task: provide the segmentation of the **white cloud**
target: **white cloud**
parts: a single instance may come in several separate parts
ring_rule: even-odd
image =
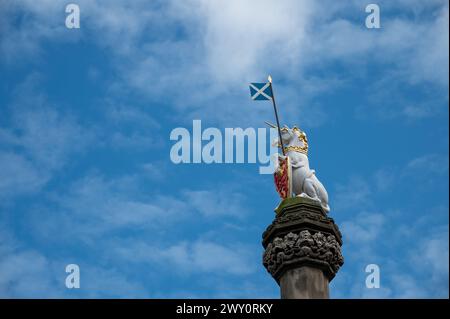
[[[180,221],[186,217],[186,204],[178,199],[145,192],[139,189],[139,184],[136,177],[130,176],[114,179],[107,179],[94,175],[89,175],[73,183],[67,192],[55,191],[53,200],[57,207],[52,209],[43,208],[33,214],[34,231],[39,233],[40,237],[49,239],[49,234],[61,238],[75,237],[88,243],[95,244],[95,240],[108,232],[127,229],[131,227],[135,230],[145,228],[155,230],[162,224],[176,220]]]
[[[345,263],[339,275],[335,280],[336,290],[340,296],[371,298],[443,298],[448,296],[448,206],[427,206],[427,208],[408,208],[406,212],[398,211],[401,207],[388,206],[380,212],[369,212],[364,205],[362,210],[357,209],[360,205],[347,208],[354,214],[346,214],[339,223],[344,239],[343,251]],[[402,168],[389,167],[389,169],[378,170],[373,176],[373,183],[377,186],[372,188],[372,179],[365,180],[360,178],[353,179],[347,185],[339,186],[335,200],[352,202],[353,189],[356,193],[354,201],[358,203],[379,203],[384,201],[392,203],[386,196],[397,196],[395,192],[388,192],[392,189],[396,190],[403,185],[417,183],[417,179],[432,181],[438,176],[443,178],[448,172],[448,155],[429,154],[411,160]],[[365,287],[365,276],[364,267],[372,262],[380,266],[381,289],[369,289]],[[416,196],[420,196],[424,190],[415,187]],[[343,286],[352,288],[348,291],[341,291]],[[388,186],[384,182],[386,175],[389,177]],[[378,210],[387,205],[377,205]]]
[[[423,33],[418,35],[421,37],[421,45],[417,47],[417,52],[413,57],[410,63],[411,71],[411,81],[413,82],[430,81],[428,82],[439,84],[448,91],[449,63],[449,12],[448,1],[435,16],[432,23],[426,28],[424,28]]]
[[[425,154],[425,155],[415,158],[408,162],[404,170],[404,174],[418,176],[416,175],[427,177],[425,178],[430,178],[430,175],[438,175],[442,176],[448,174],[449,160],[448,155],[434,154]]]
[[[66,165],[74,154],[82,152],[92,140],[92,134],[78,123],[74,116],[65,113],[50,103],[45,95],[39,90],[41,78],[38,74],[32,73],[22,83],[18,85],[12,93],[12,102],[4,108],[4,118],[5,127],[0,129],[0,145],[2,149],[0,161],[3,165],[0,169],[2,178],[1,186],[4,190],[2,195],[14,195],[36,191],[46,184],[50,179]]]
[[[37,61],[42,58],[42,48],[43,42],[50,40],[67,41],[71,41],[74,37],[67,37],[66,29],[64,24],[65,16],[65,3],[61,1],[46,0],[37,2],[29,0],[11,1],[6,1],[0,2],[0,11],[2,14],[0,17],[0,49],[1,57],[0,64],[6,63],[8,64],[17,65],[25,59],[31,59]]]
[[[378,238],[379,234],[382,232],[382,228],[385,222],[385,218],[383,214],[377,213],[361,213],[350,220],[346,221],[341,224],[342,231],[346,239],[351,243],[359,245],[363,245],[374,244]]]
[[[36,192],[38,190],[46,183],[49,177],[46,173],[42,171],[32,163],[25,158],[14,153],[2,152],[0,150],[0,198],[7,198],[16,195]]]
[[[16,252],[10,255],[2,256],[0,263],[0,297],[7,298],[37,298],[42,297],[42,292],[45,291],[45,295],[49,297],[55,294],[55,290],[53,284],[53,277],[49,270],[49,263],[47,259],[37,252],[26,250],[28,251]]]
[[[163,141],[158,138],[156,138],[148,132],[147,133],[134,131],[136,132],[130,133],[116,132],[111,135],[108,139],[111,147],[115,149],[130,149],[142,151],[147,150],[153,150],[162,146]]]
[[[150,179],[151,180],[156,180],[161,181],[165,179],[165,175],[169,173],[166,166],[167,166],[165,162],[155,162],[157,163],[151,162],[149,162],[142,165],[141,168],[144,173],[144,177],[146,177]]]
[[[50,271],[50,263],[47,258],[36,250],[24,248],[8,230],[5,225],[1,225],[0,240],[0,298],[42,298],[44,290],[47,297],[56,296],[55,275]]]
[[[135,279],[128,278],[128,273],[121,270],[114,269],[98,266],[97,263],[83,265],[80,270],[81,275],[80,278],[80,288],[82,288],[83,298],[148,298],[152,297],[149,291],[149,287],[145,287],[143,283]],[[66,292],[69,296],[71,295],[67,292]]]
[[[256,2],[240,3],[233,1],[212,4],[206,1],[172,2],[167,5],[156,4],[149,9],[146,1],[118,2],[80,1],[82,12],[82,30],[73,38],[68,36],[63,26],[64,16],[62,2],[49,1],[4,2],[0,4],[0,10],[5,13],[0,19],[0,52],[8,64],[39,56],[44,41],[92,40],[107,53],[118,77],[107,92],[112,95],[130,91],[151,100],[175,99],[173,117],[184,118],[196,113],[216,120],[237,121],[235,114],[241,104],[227,105],[238,99],[242,102],[244,82],[266,77],[258,72],[274,72],[282,84],[275,86],[284,92],[280,100],[293,119],[301,110],[298,105],[306,105],[303,100],[333,89],[347,81],[328,73],[329,66],[336,62],[351,70],[346,76],[357,78],[365,73],[367,65],[390,66],[391,70],[370,90],[389,93],[379,96],[378,103],[392,100],[402,102],[392,116],[405,115],[413,119],[431,115],[434,111],[421,104],[404,103],[404,97],[394,97],[397,83],[447,88],[448,82],[448,5],[436,2],[441,8],[436,12],[436,19],[385,17],[382,32],[370,33],[362,27],[364,13],[361,6],[357,6],[361,19],[355,22],[343,12],[357,3],[327,3],[322,7],[311,1]],[[50,200],[58,209],[37,207],[30,221],[34,226],[31,235],[45,241],[74,238],[96,244],[105,233],[133,229],[158,229],[158,225],[182,222],[193,213],[208,217],[235,216],[243,211],[242,198],[235,192],[200,190],[181,191],[181,199],[174,196],[162,197],[142,189],[134,177],[106,179],[93,174],[73,184],[71,188],[54,192]],[[1,152],[0,189],[12,192],[30,192],[43,186],[53,171],[62,169],[73,153],[81,151],[87,138],[74,117],[55,110],[39,91],[30,91],[15,105],[26,105],[11,111],[13,128],[0,129],[0,138],[8,150]],[[195,240],[170,243],[165,247],[142,246],[181,271],[223,272],[227,274],[243,276],[251,273],[253,263],[247,261],[249,250],[237,251],[232,247],[212,241]],[[379,228],[389,225],[390,217],[378,214],[360,214],[342,224],[349,242],[370,243],[382,237]],[[336,211],[362,206],[365,210],[372,201],[373,189],[367,181],[356,178],[337,189],[335,200]],[[15,280],[25,275],[23,269],[33,259],[37,259],[36,272],[30,273],[38,278],[49,262],[45,257],[34,251],[20,251],[1,264],[6,275]],[[440,238],[431,238],[417,250],[434,274],[448,274],[448,267],[439,263],[440,251],[447,249]],[[156,123],[145,112],[129,111],[128,107],[112,107],[109,119],[115,123]],[[433,157],[413,160],[408,166],[412,171],[430,167],[432,174],[448,173],[448,156],[444,160]],[[119,131],[111,141],[127,146],[132,139],[142,144],[153,145],[142,131],[125,132]],[[31,13],[22,23],[16,16],[18,6]],[[309,123],[323,123],[324,117],[318,105],[317,112]],[[327,70],[324,76],[308,77],[309,69]],[[249,115],[260,119],[271,108],[262,108]],[[396,288],[387,288],[379,294],[397,296]],[[113,270],[100,279],[103,285],[108,277],[117,277]],[[128,283],[126,279],[119,280],[111,290]],[[46,287],[52,281],[45,277],[39,285]],[[11,148],[22,148],[23,155],[12,153]],[[364,256],[381,257],[369,249]],[[423,8],[423,2],[415,1],[413,7]],[[34,96],[33,102],[25,103],[28,96]],[[130,289],[140,289],[139,285],[130,284]],[[245,117],[246,123],[256,120]]]
[[[202,284],[202,289],[196,290],[181,287],[175,291],[160,291],[152,295],[152,298],[167,298],[210,299],[242,299],[255,298],[255,296],[262,299],[275,299],[279,298],[279,289],[276,284],[274,286],[273,279],[266,275],[266,280],[259,280],[256,282],[251,279],[252,278],[246,279],[240,276],[239,280],[231,281],[227,278],[211,281],[213,280],[205,280]]]
[[[333,210],[340,211],[348,209],[353,209],[357,207],[360,209],[366,209],[370,206],[371,202],[370,197],[372,193],[370,186],[367,181],[359,177],[355,176],[349,179],[348,184],[342,184],[336,185],[336,189],[333,202],[330,204],[334,206]]]
[[[444,282],[448,283],[449,269],[449,238],[448,227],[434,228],[427,237],[422,239],[418,244],[417,249],[411,252],[411,261],[420,269],[426,273],[430,274],[430,281],[436,284],[436,288],[439,289],[442,287]],[[447,287],[447,295],[448,293],[448,285]]]
[[[380,78],[378,92],[391,87],[391,83],[416,84],[427,83],[445,89],[448,85],[448,3],[440,1],[403,4],[382,3],[382,30],[367,30],[362,23],[366,15],[363,2],[338,3],[326,2],[319,4],[312,1],[246,1],[192,1],[182,2],[174,1],[150,5],[143,0],[125,4],[119,1],[110,1],[107,5],[96,1],[81,1],[83,28],[82,37],[93,40],[108,51],[120,78],[109,84],[119,94],[130,89],[145,94],[149,100],[162,100],[170,94],[172,106],[189,114],[200,114],[215,120],[234,120],[237,106],[231,105],[235,99],[243,100],[243,87],[246,82],[266,76],[265,72],[274,72],[278,82],[289,82],[290,86],[278,85],[284,96],[290,96],[283,103],[287,112],[294,115],[298,113],[298,105],[310,104],[310,98],[321,93],[316,90],[308,91],[309,69],[327,69],[330,63],[343,63],[353,71],[345,75],[350,78],[365,74],[369,65],[389,65],[390,70]],[[58,40],[61,35],[53,29],[59,6],[50,1],[38,6],[28,1],[22,1],[20,6],[4,5],[11,11],[21,8],[32,12],[30,20],[41,28],[28,29],[27,23],[13,28],[11,18],[4,18],[3,24],[28,36],[36,31],[38,36],[33,37],[34,47],[46,36]],[[408,106],[394,105],[395,114],[415,119],[438,112],[421,103],[413,105],[404,97]],[[313,87],[323,87],[328,91],[337,89],[328,79],[334,75],[329,73],[316,79]],[[378,104],[382,105],[391,100],[398,100],[401,93],[394,91],[381,97]],[[14,53],[14,47],[9,41],[3,46]],[[227,96],[227,105],[219,106],[223,96]],[[397,11],[405,11],[413,16],[397,15]],[[217,107],[204,109],[213,102]],[[313,117],[322,120],[320,112]],[[216,112],[218,106],[223,110]]]
[[[87,138],[83,128],[76,123],[70,116],[64,116],[55,109],[37,104],[33,108],[27,108],[26,110],[14,111],[14,129],[17,133],[17,144],[32,158],[34,162],[49,170],[57,169],[64,166],[70,155],[83,149],[86,144]]]
[[[189,190],[182,192],[191,207],[199,212],[206,217],[228,216],[241,217],[246,215],[247,210],[243,204],[245,196],[238,192],[219,190],[220,189],[214,191],[204,190]]]
[[[48,207],[38,206],[28,213],[30,222],[33,226],[32,233],[45,241],[54,241],[60,238],[77,238],[87,244],[95,245],[97,239],[107,234],[133,229],[135,231],[151,231],[156,235],[165,232],[167,227],[175,227],[180,224],[184,225],[194,218],[208,217],[210,221],[226,216],[241,218],[248,215],[243,203],[243,197],[238,193],[225,188],[214,192],[203,190],[186,190],[180,189],[177,196],[170,194],[165,195],[161,189],[154,189],[154,185],[146,184],[140,175],[126,175],[115,178],[106,178],[98,174],[92,173],[74,182],[64,190],[57,189],[48,194]]]
[[[384,191],[390,190],[393,185],[394,185],[396,177],[396,175],[393,169],[389,168],[383,168],[385,169],[380,169],[374,173],[374,183],[376,187],[377,191],[383,192]]]
[[[150,127],[153,129],[157,129],[161,128],[161,124],[152,117],[147,113],[133,105],[116,105],[114,101],[107,101],[105,107],[105,112],[107,117],[115,124],[120,124],[130,126]]]
[[[382,215],[378,214],[372,215],[362,214],[357,217],[357,221],[352,220],[341,223],[341,228],[344,235],[344,254],[346,264],[354,265],[350,270],[344,266],[333,284],[338,295],[355,298],[445,298],[448,294],[448,226],[437,226],[433,221],[434,216],[426,216],[425,227],[422,220],[408,224],[408,228],[414,231],[412,235],[406,237],[398,233],[398,227],[394,226],[393,217],[389,214]],[[365,266],[371,263],[376,263],[380,268],[380,289],[366,289],[365,281],[368,274],[364,272]],[[342,286],[351,287],[349,291],[342,291]],[[416,233],[420,231],[420,236]]]
[[[221,83],[227,82],[231,79],[243,79],[258,75],[261,69],[261,65],[266,65],[272,69],[276,66],[296,65],[302,57],[301,45],[306,35],[306,26],[309,21],[312,12],[313,2],[309,1],[278,1],[275,6],[273,1],[243,1],[234,0],[212,2],[208,1],[192,2],[200,4],[197,13],[198,23],[204,24],[203,42],[208,69],[210,74]]]
[[[198,241],[193,243],[183,243],[170,247],[166,250],[160,251],[161,257],[167,259],[182,269],[188,268],[192,271],[203,272],[209,272],[218,273],[223,272],[236,275],[246,275],[252,272],[254,268],[251,262],[248,258],[248,252],[233,248],[229,248],[222,245],[211,242]],[[242,245],[234,245],[234,247],[238,247]]]
[[[149,297],[149,294],[142,284],[127,278],[127,273],[106,267],[99,266],[98,257],[95,264],[91,264],[70,256],[70,252],[65,251],[49,257],[44,253],[28,244],[25,246],[7,230],[3,224],[0,234],[0,298],[84,298],[119,298],[125,296],[129,298],[136,298]],[[80,289],[71,290],[65,287],[66,272],[65,267],[68,263],[81,261],[80,268]]]
[[[114,249],[120,257],[135,262],[143,262],[151,265],[153,269],[162,266],[171,268],[174,274],[184,275],[191,274],[202,274],[207,277],[209,273],[213,273],[218,276],[225,275],[231,275],[242,276],[252,274],[255,270],[253,259],[254,254],[244,243],[234,243],[233,247],[225,245],[208,240],[200,239],[192,241],[181,241],[168,246],[160,245],[156,246],[151,244],[140,242],[134,242],[132,247],[122,244],[122,246],[118,243],[114,244]]]
[[[340,211],[353,210],[357,209],[363,211],[373,207],[375,196],[386,192],[400,185],[411,183],[411,180],[415,180],[415,184],[420,179],[420,185],[427,185],[434,182],[438,178],[445,178],[448,174],[449,160],[448,155],[434,153],[423,155],[409,160],[404,166],[399,168],[393,167],[379,169],[367,179],[360,176],[352,176],[346,183],[336,184],[332,196],[333,200],[331,203],[333,210]]]

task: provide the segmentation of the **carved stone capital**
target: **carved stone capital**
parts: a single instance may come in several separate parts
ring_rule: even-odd
[[[333,279],[337,272],[344,262],[341,252],[342,238],[341,234],[333,219],[328,217],[319,204],[306,198],[289,198],[281,203],[277,210],[277,215],[272,223],[263,234],[263,245],[265,249],[263,257],[263,265],[279,284],[281,277],[287,270],[304,266],[308,266],[322,270],[330,282]]]

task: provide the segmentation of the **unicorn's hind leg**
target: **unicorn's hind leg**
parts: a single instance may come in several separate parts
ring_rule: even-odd
[[[314,200],[319,200],[318,195],[316,189],[312,180],[308,178],[308,179],[305,180],[304,187],[304,193],[310,198]]]
[[[317,194],[320,201],[325,212],[327,212],[331,209],[330,208],[328,204],[328,194],[322,183],[316,178],[316,183],[315,185]]]

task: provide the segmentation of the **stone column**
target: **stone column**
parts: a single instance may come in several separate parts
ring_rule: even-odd
[[[276,217],[263,234],[262,244],[265,249],[263,257],[263,264],[279,285],[282,299],[292,299],[329,298],[329,283],[343,264],[343,258],[341,253],[342,239],[341,233],[332,218],[328,217],[319,204],[307,198],[296,197],[283,200],[276,210]]]

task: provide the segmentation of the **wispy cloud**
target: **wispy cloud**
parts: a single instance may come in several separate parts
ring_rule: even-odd
[[[391,71],[375,78],[376,92],[388,90],[388,95],[371,96],[368,100],[381,105],[391,105],[381,115],[396,114],[413,119],[440,113],[425,103],[416,103],[398,90],[389,90],[394,81],[404,86],[426,83],[445,91],[436,93],[445,98],[448,85],[448,3],[440,1],[420,5],[382,2],[383,26],[379,32],[366,30],[363,23],[365,15],[363,2],[341,3],[325,2],[322,6],[312,1],[286,1],[275,4],[271,1],[257,1],[253,2],[225,1],[213,4],[206,1],[168,2],[151,5],[143,1],[135,1],[126,5],[122,2],[112,1],[106,6],[97,1],[79,1],[83,14],[83,27],[80,38],[91,39],[109,51],[119,77],[110,87],[119,95],[130,89],[143,95],[149,100],[163,100],[169,96],[172,107],[194,115],[199,113],[216,121],[238,121],[233,116],[236,112],[235,100],[242,100],[244,82],[265,76],[258,71],[261,65],[271,66],[269,71],[277,75],[286,99],[282,101],[289,114],[298,114],[300,105],[311,104],[311,97],[317,96],[322,91],[308,90],[312,70],[326,70],[331,63],[339,62],[353,71],[339,74],[340,81],[359,79],[372,66],[389,66]],[[46,2],[39,6],[23,0],[18,6],[7,2],[5,6],[11,14],[3,17],[3,24],[11,30],[18,30],[23,37],[13,37],[17,47],[32,38],[32,47],[39,47],[39,41],[48,37],[59,41],[62,33],[57,31],[55,21],[62,3]],[[336,87],[329,78],[339,78],[330,71],[324,76],[314,76],[314,87],[321,87],[331,93]],[[23,24],[14,27],[12,16],[25,9],[34,13],[29,19],[34,27]],[[227,96],[227,104],[219,115],[205,106],[218,103]],[[4,49],[17,53],[8,36],[3,41]],[[405,10],[415,18],[399,17],[391,13],[396,10]],[[435,19],[424,19],[423,10],[431,13]],[[308,114],[302,114],[306,123],[318,123],[314,120],[308,121]],[[387,102],[403,100],[404,104],[396,105]]]
[[[166,125],[190,123],[195,116],[211,125],[250,126],[273,114],[271,107],[256,107],[241,117],[243,103],[250,102],[245,83],[274,74],[279,101],[290,120],[300,119],[302,126],[322,126],[345,106],[336,107],[328,97],[342,88],[349,95],[348,108],[355,108],[356,121],[373,117],[381,120],[414,121],[433,118],[447,111],[448,101],[448,1],[382,1],[382,30],[368,30],[364,27],[365,1],[334,2],[296,1],[177,1],[77,1],[81,8],[81,30],[69,30],[64,28],[65,2],[21,0],[0,2],[0,67],[11,70],[20,65],[39,66],[41,61],[52,57],[47,46],[79,42],[95,50],[106,62],[112,76],[102,74],[102,64],[89,67],[87,77],[96,91],[100,80],[104,91],[92,98],[88,119],[54,102],[42,76],[32,73],[13,89],[13,82],[2,88],[6,93],[0,124],[0,194],[2,211],[0,222],[27,234],[21,241],[6,237],[0,240],[0,293],[6,296],[35,296],[44,288],[47,296],[61,295],[61,265],[72,255],[82,258],[86,286],[79,296],[121,296],[121,289],[129,296],[274,296],[273,281],[260,266],[260,246],[245,245],[247,239],[240,235],[260,231],[260,225],[249,221],[268,188],[275,195],[269,183],[241,174],[230,177],[231,183],[225,182],[225,174],[213,175],[214,183],[198,186],[199,172],[182,175],[160,153],[167,137]],[[374,173],[362,172],[330,189],[332,213],[343,230],[346,262],[336,280],[341,296],[362,297],[448,296],[448,220],[448,196],[431,207],[422,205],[431,193],[436,193],[435,184],[448,176],[448,155],[426,149],[427,154],[404,161],[402,166],[382,167]],[[364,265],[375,262],[382,266],[382,289],[369,291],[364,285]],[[158,290],[158,280],[167,281],[166,269],[175,272],[178,278],[201,278],[201,282],[192,287],[180,284],[175,291]],[[13,199],[22,194],[38,195],[26,203],[16,202],[4,207],[5,198]],[[324,103],[332,105],[326,111]]]
[[[41,78],[38,74],[32,73],[12,93],[12,103],[3,109],[4,120],[5,126],[0,128],[1,172],[4,190],[2,193],[3,197],[6,193],[10,195],[39,190],[43,186],[59,171],[69,162],[72,155],[83,151],[92,139],[92,135],[78,123],[74,116],[64,113],[50,102],[45,95],[39,90]]]
[[[165,265],[169,265],[174,273],[183,275],[195,273],[202,273],[206,274],[210,273],[230,275],[247,275],[253,272],[255,269],[251,256],[255,254],[244,244],[228,246],[211,241],[201,239],[193,241],[182,241],[166,247],[160,245],[156,246],[149,244],[137,243],[135,250],[122,247],[118,252],[127,258],[133,256],[134,262],[143,261],[150,264],[154,267],[160,267]]]
[[[336,186],[336,191],[333,204],[336,211],[342,211],[348,208],[353,207],[358,207],[363,208],[367,207],[371,205],[370,196],[372,191],[368,183],[363,179],[359,177],[355,176],[350,179],[348,183],[344,185],[340,184]]]
[[[56,296],[55,281],[55,276],[50,270],[50,261],[43,255],[35,250],[24,247],[16,239],[8,229],[2,223],[0,237],[0,298],[38,298],[42,297],[42,292],[45,291],[47,296]]]
[[[24,194],[36,192],[38,190],[48,181],[49,177],[46,173],[41,171],[32,163],[25,158],[14,153],[0,152],[0,197],[5,198],[19,194]]]
[[[377,238],[381,231],[386,219],[383,214],[377,213],[362,213],[351,220],[342,223],[342,231],[347,239],[351,242],[357,243],[359,245],[367,245],[371,243],[375,243],[378,238]]]
[[[334,285],[340,296],[356,296],[364,298],[442,298],[448,295],[448,207],[421,204],[420,207],[393,204],[392,197],[404,197],[398,194],[402,185],[415,184],[418,180],[436,183],[436,178],[444,178],[448,173],[448,160],[446,156],[434,154],[428,154],[409,161],[404,167],[379,170],[369,179],[354,178],[345,186],[339,186],[336,199],[347,203],[344,217],[338,217],[342,220],[339,224],[344,237],[344,255],[347,261],[342,270],[343,274]],[[365,265],[376,263],[380,267],[381,289],[368,289],[365,285]],[[389,187],[378,185],[385,174],[390,174]],[[343,292],[340,287],[345,283],[352,286],[351,292]],[[423,196],[425,189],[413,187],[416,196]],[[347,271],[352,271],[352,276],[346,276]],[[371,203],[369,211],[365,203]],[[376,207],[377,211],[372,210]]]
[[[430,178],[429,174],[434,175],[439,175],[441,176],[446,174],[448,175],[449,160],[448,155],[434,154],[427,154],[413,159],[406,165],[405,174],[415,174],[420,173],[420,175],[424,175]]]
[[[192,207],[201,213],[204,217],[213,216],[231,216],[238,217],[247,215],[247,208],[243,205],[244,197],[240,192],[229,191],[224,194],[218,194],[218,191],[210,191],[205,190],[195,191],[188,190],[183,192],[187,202],[189,202]]]

